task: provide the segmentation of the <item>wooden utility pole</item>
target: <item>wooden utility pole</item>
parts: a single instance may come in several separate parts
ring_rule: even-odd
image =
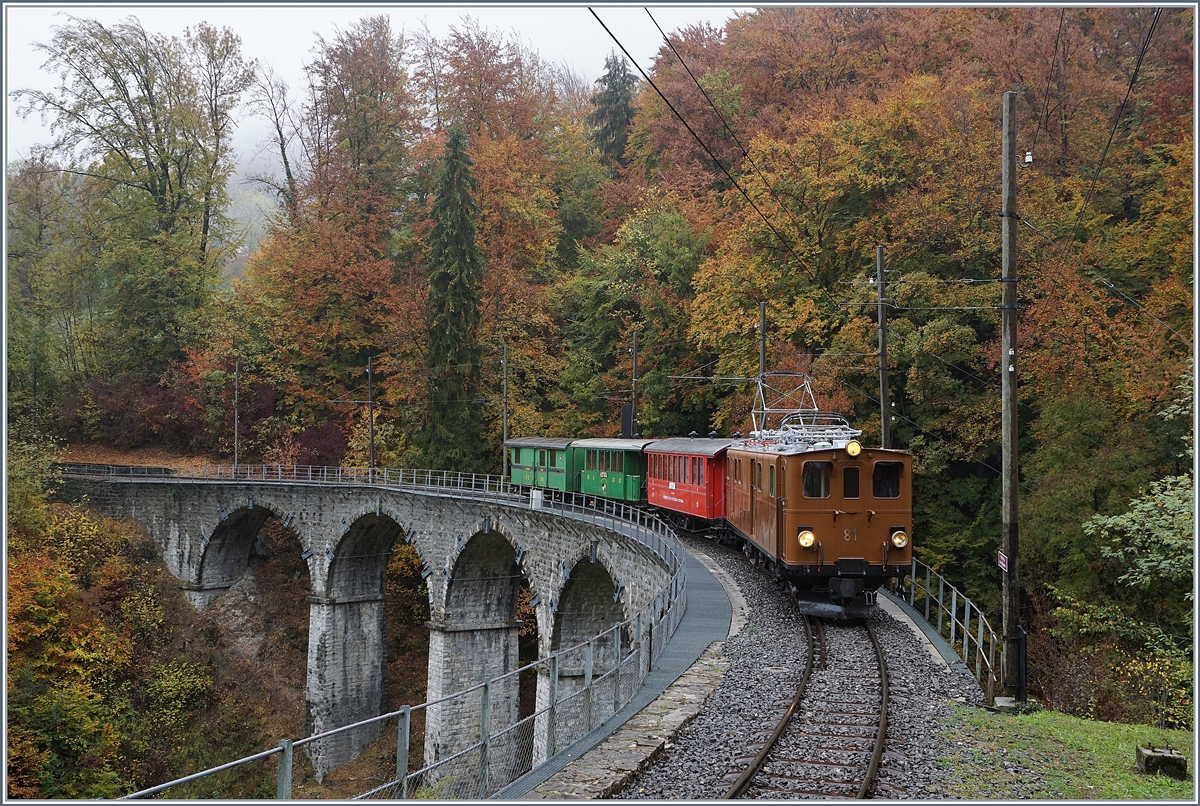
[[[638,345],[638,331],[634,330],[632,334],[632,389],[631,406],[630,429],[630,437],[638,437],[637,401],[637,367]]]
[[[881,419],[881,447],[885,449],[891,448],[891,424],[887,352],[887,323],[885,309],[885,276],[883,252],[883,245],[877,245],[876,252],[878,296],[877,316],[879,329],[879,372]]]
[[[369,475],[372,480],[375,466],[375,449],[374,426],[373,401],[373,381],[372,360],[369,355],[367,364],[368,386],[368,397],[369,433]]]
[[[502,346],[502,468],[502,476],[508,478],[508,467],[507,463],[508,449],[504,444],[508,438],[508,405],[507,372],[508,357],[507,344],[505,341]]]
[[[234,462],[233,462],[235,473],[239,462],[239,378],[240,362],[235,359],[235,377],[234,400]]]
[[[1002,345],[1001,367],[1002,379],[1002,544],[1000,562],[1002,572],[1003,684],[1007,694],[1014,695],[1018,690],[1019,594],[1017,415],[1017,366],[1016,343],[1018,313],[1016,263],[1016,154],[1015,91],[1003,94],[1002,139]]]

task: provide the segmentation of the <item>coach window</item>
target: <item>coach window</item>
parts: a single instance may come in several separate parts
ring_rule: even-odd
[[[876,462],[873,473],[873,494],[875,498],[898,498],[900,494],[900,479],[902,463],[898,462]]]
[[[846,466],[843,471],[843,497],[849,499],[856,499],[860,497],[860,468],[856,466]]]
[[[705,463],[703,459],[699,459],[697,466],[698,471],[697,478],[697,484],[702,487],[704,483],[704,471]]]
[[[802,483],[802,493],[805,498],[828,498],[830,494],[830,482],[832,463],[828,462],[810,462],[804,464]]]

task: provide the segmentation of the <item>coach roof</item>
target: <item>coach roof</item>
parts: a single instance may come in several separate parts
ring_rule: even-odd
[[[641,451],[647,446],[657,441],[652,439],[613,439],[596,438],[576,440],[571,443],[571,448],[579,448],[599,450]]]
[[[646,448],[646,453],[664,453],[694,455],[712,457],[723,451],[732,443],[732,439],[684,438],[671,438],[655,442]]]
[[[521,437],[519,438],[511,438],[504,442],[504,447],[519,447],[557,449],[564,449],[572,443],[572,438],[533,437]]]

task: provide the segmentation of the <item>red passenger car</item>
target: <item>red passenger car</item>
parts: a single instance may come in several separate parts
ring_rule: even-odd
[[[673,438],[655,442],[647,446],[648,472],[647,495],[649,504],[679,513],[692,519],[712,520],[724,518],[726,513],[726,494],[724,454],[731,441],[727,439]]]

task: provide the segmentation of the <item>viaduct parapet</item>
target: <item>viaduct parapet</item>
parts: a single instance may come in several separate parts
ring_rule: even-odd
[[[306,718],[310,735],[375,717],[385,709],[384,584],[387,561],[397,541],[412,543],[423,562],[430,599],[428,702],[518,669],[518,622],[514,620],[520,578],[524,578],[533,594],[542,657],[604,631],[645,607],[675,579],[681,589],[679,544],[670,533],[645,540],[645,530],[598,513],[532,508],[529,501],[493,477],[480,490],[449,486],[443,474],[441,486],[368,482],[339,469],[334,480],[324,468],[312,481],[312,468],[263,468],[261,475],[277,478],[223,478],[138,475],[137,469],[66,466],[58,498],[79,501],[113,518],[130,517],[146,529],[192,604],[200,611],[229,588],[247,571],[255,539],[267,519],[280,519],[298,538],[310,575]],[[479,714],[431,708],[426,722],[426,765],[454,754]],[[369,726],[306,745],[319,776],[357,756],[378,734],[378,726]],[[493,719],[518,721],[519,694],[514,674],[506,690],[492,691]],[[611,662],[612,646],[595,646],[597,667]],[[538,702],[551,696],[539,679]]]

